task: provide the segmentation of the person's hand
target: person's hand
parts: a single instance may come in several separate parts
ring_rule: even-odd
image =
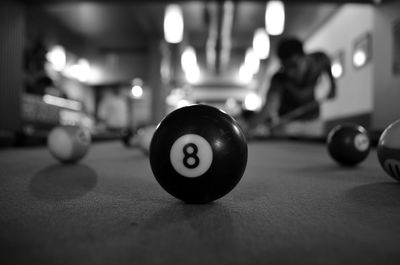
[[[259,124],[259,125],[246,131],[245,135],[248,140],[251,140],[257,138],[262,138],[269,137],[271,134],[271,130],[269,126],[265,124]]]
[[[314,96],[317,101],[320,102],[326,101],[326,100],[334,97],[334,95],[335,89],[333,89],[331,83],[327,74],[322,74],[319,78],[317,82],[316,86],[314,90]]]
[[[280,122],[280,118],[278,114],[279,113],[270,113],[269,118],[271,128],[272,127],[273,127],[277,126]]]
[[[336,89],[334,85],[333,85],[330,90],[329,94],[327,95],[327,99],[332,99],[336,97]]]

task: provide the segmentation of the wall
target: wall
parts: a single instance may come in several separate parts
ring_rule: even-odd
[[[147,84],[151,91],[151,124],[158,124],[165,116],[167,112],[166,98],[171,89],[168,80],[164,80],[168,74],[161,74],[164,68],[169,69],[171,64],[171,57],[168,49],[166,43],[159,41],[161,42],[157,42],[150,47],[149,62],[148,70],[149,78]]]
[[[144,92],[142,98],[140,99],[135,99],[133,100],[132,119],[132,125],[137,127],[142,125],[145,124],[156,123],[151,121],[152,116],[151,109],[151,103],[152,95],[151,88],[147,86],[143,87]]]
[[[8,1],[2,1],[0,4],[0,86],[0,129],[14,130],[14,131],[19,129],[21,125],[20,112],[20,97],[23,85],[23,68],[22,64],[23,60],[23,52],[25,41],[25,26],[24,9],[21,4]]]
[[[88,45],[83,38],[67,29],[56,19],[44,11],[42,5],[28,5],[26,8],[26,31],[27,43],[31,43],[39,39],[43,40],[46,45],[52,45],[59,44],[63,45],[66,50],[80,56],[82,52],[86,47]]]
[[[60,44],[65,48],[69,56],[79,58],[84,56],[88,43],[80,36],[70,31],[61,25],[59,21],[50,16],[44,11],[42,6],[36,6],[30,5],[26,7],[26,30],[27,46],[24,48],[28,48],[28,44],[32,44],[37,40],[43,41],[47,48],[51,47],[53,45]],[[84,111],[93,114],[95,110],[95,98],[92,88],[76,80],[56,75],[53,78],[59,89],[65,93],[68,98],[80,101],[84,104]]]
[[[61,88],[68,98],[82,102],[84,107],[84,111],[89,114],[94,115],[95,113],[95,97],[94,93],[93,88],[79,82],[75,80],[64,78],[60,83],[62,84],[62,88]]]
[[[374,87],[373,78],[374,64],[370,63],[362,68],[357,70],[353,67],[351,57],[355,40],[366,33],[373,31],[374,15],[374,10],[372,6],[364,5],[348,4],[340,8],[332,18],[328,21],[305,42],[305,47],[307,51],[323,50],[331,56],[343,50],[345,61],[345,74],[337,82],[338,87],[337,94],[337,98],[323,104],[321,114],[322,120],[329,120],[367,113],[371,113],[373,109],[373,91]]]
[[[374,100],[375,109],[372,121],[372,125],[375,130],[382,130],[390,123],[397,119],[400,119],[400,75],[395,76],[393,72],[393,40],[392,29],[395,22],[400,23],[400,2],[394,3],[389,3],[380,7],[376,8],[373,53],[375,65],[374,84],[375,89]]]
[[[102,52],[93,53],[87,57],[90,60],[93,73],[91,80],[91,83],[95,85],[102,84],[123,82],[132,80],[135,78],[140,78],[147,82],[150,78],[148,72],[149,66],[148,51],[141,52],[135,52],[113,53],[100,53]]]

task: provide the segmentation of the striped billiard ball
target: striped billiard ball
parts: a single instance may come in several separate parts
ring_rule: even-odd
[[[378,142],[377,149],[377,153],[378,159],[382,167],[387,174],[400,182],[400,120],[397,120],[389,125],[383,132],[380,137]]]

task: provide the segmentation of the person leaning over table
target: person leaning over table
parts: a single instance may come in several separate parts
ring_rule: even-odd
[[[304,52],[303,44],[299,39],[292,37],[282,39],[278,44],[277,53],[281,67],[272,77],[269,88],[266,94],[266,100],[260,111],[251,116],[248,120],[245,129],[248,135],[252,135],[258,125],[263,124],[274,125],[279,124],[282,117],[304,106],[308,106],[306,111],[298,117],[293,118],[293,120],[302,121],[309,121],[316,120],[320,114],[320,102],[326,99],[331,99],[335,97],[336,93],[336,87],[335,80],[331,72],[331,62],[326,53],[319,51],[308,54]],[[316,95],[317,90],[322,87],[325,91],[324,95],[320,96]]]

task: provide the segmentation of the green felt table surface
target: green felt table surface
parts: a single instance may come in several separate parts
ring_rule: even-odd
[[[360,166],[353,168],[341,168],[331,160],[323,144],[281,140],[249,143],[249,159],[243,179],[232,192],[214,203],[199,205],[185,204],[172,197],[159,186],[152,174],[148,160],[139,150],[125,148],[118,142],[95,143],[86,157],[77,165],[62,165],[57,163],[45,148],[25,148],[0,150],[0,264],[105,264],[272,264],[400,264],[400,185],[385,174],[378,164],[375,149]]]

